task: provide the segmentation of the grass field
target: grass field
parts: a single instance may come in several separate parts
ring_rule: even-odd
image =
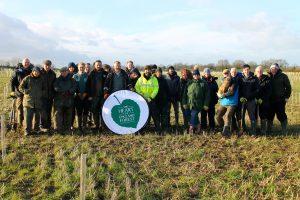
[[[157,136],[150,132],[143,136],[120,136],[103,134],[99,135],[88,134],[84,136],[76,135],[32,136],[25,138],[20,138],[17,132],[8,132],[6,140],[7,150],[7,155],[4,161],[0,160],[0,198],[5,199],[78,199],[80,178],[79,174],[80,164],[80,155],[83,153],[87,154],[87,199],[300,199],[300,140],[299,136],[300,128],[300,84],[299,73],[289,73],[293,88],[293,94],[287,106],[290,127],[288,136],[264,137],[253,137],[245,135],[240,138],[234,136],[228,139],[222,138],[220,134],[210,135],[168,135],[163,137]],[[9,99],[3,97],[3,90],[6,90],[9,73],[2,71],[0,75],[0,112],[7,114],[11,103]]]

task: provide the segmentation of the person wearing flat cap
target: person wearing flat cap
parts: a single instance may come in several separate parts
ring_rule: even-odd
[[[51,116],[54,98],[54,92],[55,94],[54,87],[54,81],[56,80],[56,76],[55,72],[51,69],[52,67],[52,62],[49,60],[45,60],[43,63],[43,68],[41,71],[41,77],[42,77],[45,88],[44,88],[42,101],[43,103],[43,107],[41,115],[41,129],[43,132],[47,132],[50,130],[51,126]]]
[[[289,97],[290,99],[292,89],[291,86],[288,76],[282,72],[282,71],[277,63],[275,63],[271,65],[269,75],[270,73],[270,79],[272,90],[271,96],[270,99],[270,113],[268,119],[267,131],[270,133],[272,132],[273,122],[275,115],[276,115],[281,124],[283,134],[284,133],[286,133],[287,126],[288,122],[287,121],[287,117],[285,109],[285,106],[288,101]]]
[[[34,67],[30,75],[24,78],[19,86],[19,91],[24,94],[23,101],[25,121],[24,128],[24,134],[25,136],[33,133],[37,133],[41,130],[39,130],[40,126],[39,121],[40,123],[40,115],[42,108],[42,99],[44,87],[44,84],[42,79],[40,75],[41,75],[41,71],[39,67]],[[34,122],[34,126],[32,127],[33,123],[33,119],[35,119]]]
[[[193,79],[190,81],[188,83],[186,92],[183,95],[183,106],[185,109],[189,109],[191,111],[190,122],[190,127],[189,132],[192,133],[200,133],[201,128],[198,115],[203,109],[208,111],[209,107],[209,102],[210,98],[208,88],[206,81],[202,80],[198,69],[197,69],[193,71]]]

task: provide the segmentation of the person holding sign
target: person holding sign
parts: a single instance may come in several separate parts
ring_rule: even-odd
[[[138,80],[135,86],[135,89],[137,93],[143,96],[146,100],[148,104],[150,112],[150,114],[153,119],[155,127],[155,131],[158,132],[160,131],[159,125],[158,110],[157,108],[154,100],[156,96],[158,93],[159,87],[157,78],[154,76],[152,76],[152,67],[148,65],[144,68],[144,72],[140,78]]]

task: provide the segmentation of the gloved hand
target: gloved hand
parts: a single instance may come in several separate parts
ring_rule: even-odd
[[[147,102],[151,102],[151,98],[147,98]]]
[[[287,97],[285,100],[286,104],[289,100]]]
[[[104,99],[107,99],[109,96],[109,94],[107,93],[104,94]]]
[[[206,112],[207,110],[208,112],[209,108],[208,106],[204,106],[203,108]]]
[[[183,105],[183,107],[186,111],[188,109],[188,105]]]
[[[217,93],[218,98],[222,99],[222,97],[223,99],[225,95],[223,94]]]
[[[264,102],[263,101],[262,99],[256,99],[256,103],[260,105]]]
[[[243,97],[241,99],[240,97],[240,102],[245,103],[247,102],[247,99]]]
[[[10,97],[15,98],[16,96],[15,92],[11,92],[10,95]]]

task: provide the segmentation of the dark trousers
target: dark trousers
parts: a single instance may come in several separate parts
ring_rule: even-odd
[[[159,111],[157,106],[155,102],[156,101],[152,101],[148,102],[148,103],[150,114],[148,121],[149,123],[150,121],[150,117],[152,118],[155,126],[155,130],[158,131],[160,131],[161,130],[160,123]]]
[[[80,127],[80,128],[84,126],[86,126],[88,113],[88,103],[89,103],[87,99],[88,98],[82,99],[81,99],[78,97],[76,97],[75,100],[75,108],[76,114],[78,121],[78,127]]]
[[[55,107],[54,110],[54,120],[55,118],[54,128],[58,131],[62,131],[69,130],[71,128],[72,124],[72,116],[73,106],[71,107]]]
[[[242,127],[239,126],[242,124],[238,124],[241,122],[242,116],[242,106],[241,102],[239,102],[236,108],[232,118],[232,130],[237,130]]]
[[[103,98],[99,97],[93,97],[92,101],[91,102],[91,110],[93,114],[93,119],[95,127],[95,128],[99,128],[100,126],[100,124],[102,127],[102,122],[101,124],[99,123],[103,121],[101,119],[102,108],[103,104]]]
[[[244,114],[247,111],[249,118],[251,122],[256,121],[255,110],[256,112],[256,103],[254,99],[252,100],[250,100],[245,103],[244,104],[243,108],[244,110]],[[245,116],[246,115],[242,116],[244,118]]]
[[[196,128],[199,123],[199,118],[198,114],[199,116],[200,111],[195,109],[191,109],[191,112],[190,125],[194,127],[192,128]]]
[[[183,105],[181,105],[181,109],[183,116],[184,124],[184,128],[189,128],[189,126],[191,115],[191,111],[192,110],[183,108]]]
[[[286,103],[284,99],[283,100],[273,101],[271,102],[270,106],[269,115],[268,119],[272,121],[274,120],[275,114],[277,118],[280,122],[283,122],[287,120],[287,116],[285,111],[285,107]]]
[[[203,128],[207,128],[207,119],[208,117],[209,127],[212,129],[216,128],[215,127],[215,105],[210,105],[208,111],[205,111],[204,108],[201,112],[201,127]]]
[[[167,115],[168,117],[168,105],[157,105],[159,118],[159,123],[161,130],[165,130],[168,126]]]
[[[41,114],[41,122],[42,128],[44,128],[49,129],[51,126],[51,116],[53,103],[53,99],[43,99],[43,106]]]
[[[268,118],[270,111],[271,107],[270,109],[270,104],[268,104],[262,103],[261,105],[257,105],[256,110],[256,119],[258,119],[258,117],[262,120],[268,119]]]
[[[175,122],[177,126],[179,123],[179,102],[173,99],[171,99],[168,103],[168,113],[167,117],[168,117],[167,119],[169,128],[171,126],[171,122],[170,118],[171,120],[170,114],[171,116],[171,107],[173,106],[175,117]]]

